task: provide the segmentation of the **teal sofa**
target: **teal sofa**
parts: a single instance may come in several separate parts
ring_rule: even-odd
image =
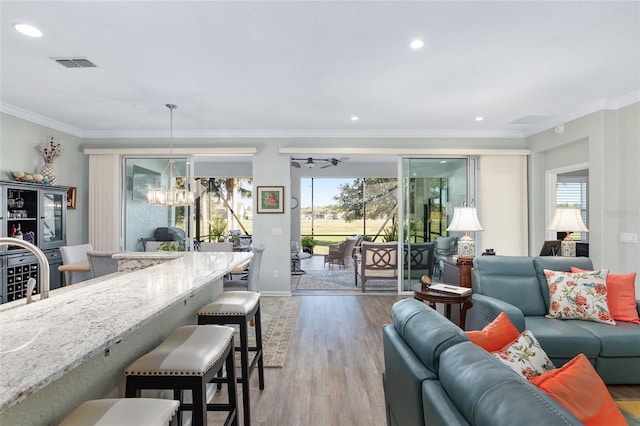
[[[392,306],[393,324],[383,325],[384,372],[383,377],[387,422],[391,426],[428,425],[432,426],[485,425],[495,426],[532,425],[578,425],[582,423],[547,395],[490,354],[469,341],[461,329],[442,315],[419,301],[412,299],[403,299]]]
[[[580,353],[585,353],[605,383],[610,384],[640,384],[640,325],[618,321],[615,326],[590,321],[553,319],[545,317],[549,308],[549,295],[547,283],[543,270],[570,271],[571,266],[591,270],[594,266],[589,258],[502,256],[484,256],[475,258],[472,274],[473,306],[466,314],[466,327],[469,331],[481,329],[503,311],[520,331],[530,329],[557,368]],[[640,311],[640,301],[636,301],[636,306]]]

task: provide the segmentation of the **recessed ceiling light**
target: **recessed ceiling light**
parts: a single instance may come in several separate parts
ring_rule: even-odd
[[[446,164],[447,162],[447,160],[442,160],[441,159],[440,164]]]
[[[358,121],[359,119],[359,117],[354,115],[355,116],[351,116],[351,121]]]
[[[32,37],[40,37],[42,36],[42,32],[36,28],[32,26],[24,24],[15,24],[14,27],[17,31],[25,35]]]
[[[476,120],[474,121],[479,122],[484,120],[484,117],[480,116],[479,116],[474,119]]]
[[[424,45],[424,41],[420,39],[416,39],[411,42],[410,47],[413,49],[419,49],[423,47]]]

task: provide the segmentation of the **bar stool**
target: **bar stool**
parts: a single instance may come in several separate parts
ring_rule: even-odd
[[[237,425],[237,409],[234,342],[233,340],[234,328],[222,326],[199,326],[193,325],[180,327],[173,331],[158,347],[135,361],[125,370],[126,380],[125,397],[130,398],[139,396],[142,389],[173,389],[175,399],[180,399],[180,411],[192,410],[192,425],[207,425],[207,411],[229,411],[224,424]],[[206,385],[211,382],[218,383],[226,382],[228,389],[228,403],[207,404],[206,393]],[[192,391],[192,404],[183,403],[179,393],[187,388]],[[225,365],[226,377],[215,377]]]
[[[141,399],[105,399],[85,401],[61,422],[59,426],[137,426],[141,425],[150,426],[166,426],[174,423],[179,406],[179,401],[160,399],[139,398]]]
[[[198,325],[209,324],[228,325],[237,324],[240,328],[240,337],[239,345],[235,349],[240,351],[241,357],[241,375],[237,377],[237,382],[242,384],[244,424],[250,426],[250,396],[249,379],[257,363],[259,380],[259,389],[264,390],[264,374],[260,309],[260,294],[256,292],[244,291],[228,291],[220,294],[213,303],[207,305],[198,311]],[[249,346],[248,337],[248,328],[247,323],[254,319],[256,346]],[[256,353],[249,364],[249,351]]]

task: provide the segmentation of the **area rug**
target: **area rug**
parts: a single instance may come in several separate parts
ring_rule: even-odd
[[[361,292],[361,282],[359,278],[358,283],[358,287],[355,286],[353,265],[345,269],[329,268],[322,270],[316,270],[310,269],[303,275],[294,276],[293,279],[298,279],[295,288],[298,290],[343,290],[348,291]],[[397,280],[367,280],[366,291],[396,291],[397,287]]]
[[[629,426],[640,426],[640,401],[616,401],[616,405],[619,407]]]
[[[260,301],[263,344],[263,360],[265,368],[283,368],[290,340],[297,318],[299,306],[299,299],[295,297],[261,297]],[[255,346],[255,335],[254,328],[250,326],[248,329],[249,346]],[[236,326],[236,332],[234,338],[237,343],[239,338],[239,327]],[[240,355],[238,351],[236,354],[236,365],[240,366]],[[251,351],[249,354],[251,360]]]

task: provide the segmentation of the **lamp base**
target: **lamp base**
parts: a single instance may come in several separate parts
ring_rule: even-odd
[[[471,258],[475,257],[475,241],[466,235],[459,239],[458,244],[458,251],[457,253],[459,258]]]
[[[563,240],[561,243],[561,256],[566,257],[576,257],[576,242],[572,240]]]

